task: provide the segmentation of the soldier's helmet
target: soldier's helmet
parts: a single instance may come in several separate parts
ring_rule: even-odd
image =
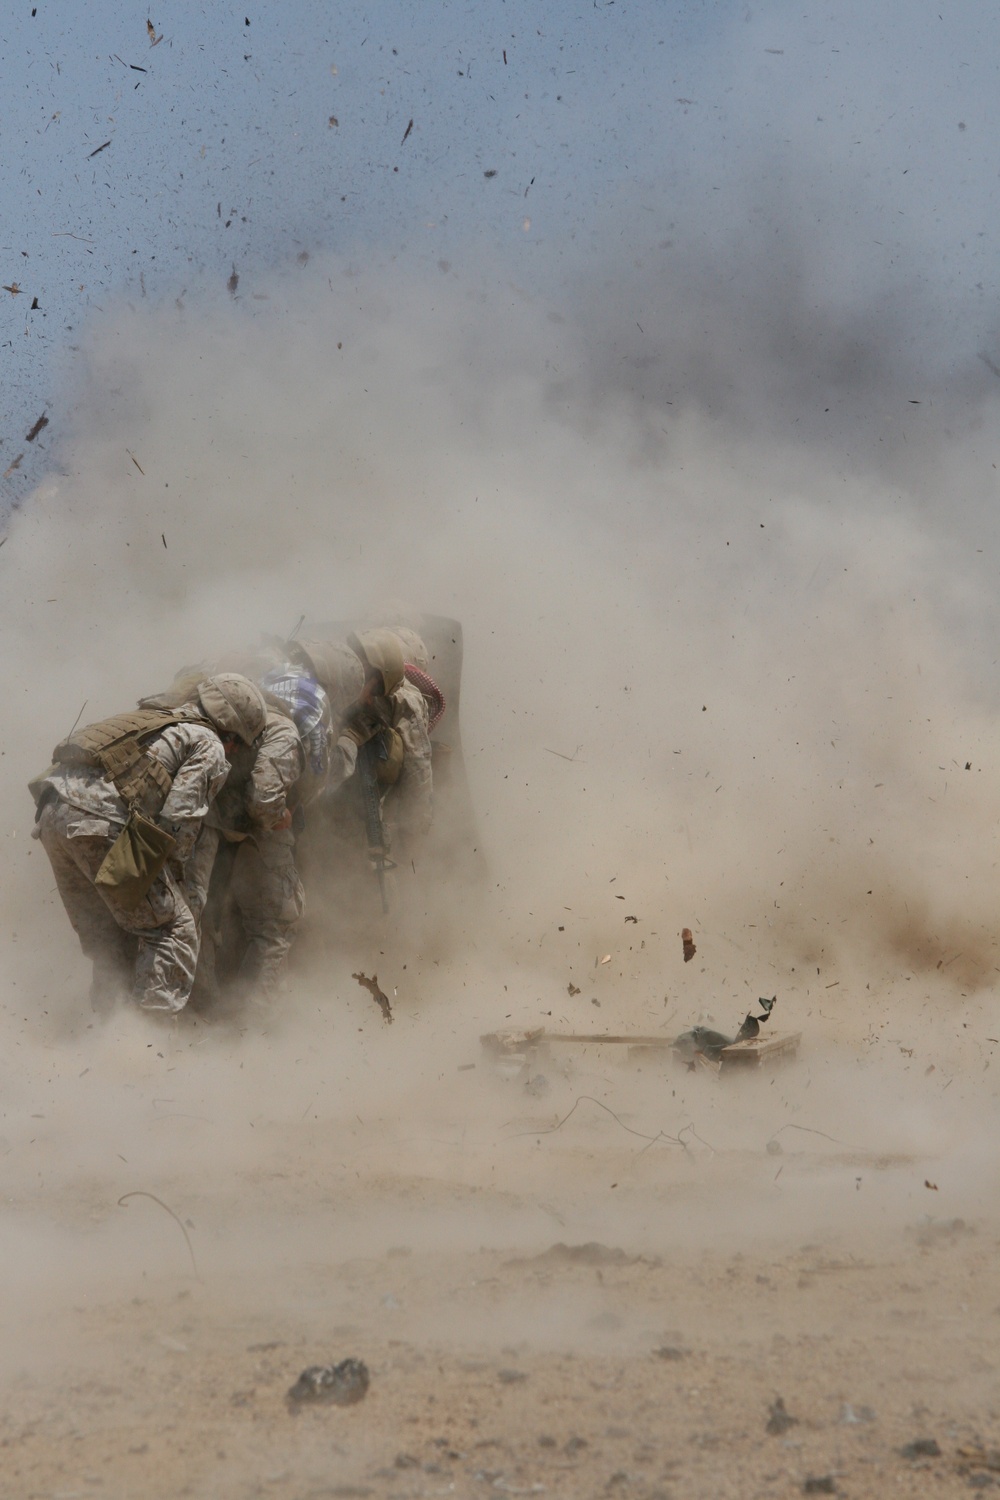
[[[303,667],[317,680],[329,697],[334,718],[339,718],[346,709],[359,695],[364,685],[364,670],[357,654],[344,643],[306,638],[300,638],[287,644],[289,661],[299,669]]]
[[[361,632],[349,638],[349,643],[361,659],[364,665],[380,672],[383,680],[383,690],[386,695],[391,694],[404,678],[404,663],[402,645],[397,635],[391,629],[377,628]]]
[[[405,662],[413,665],[426,672],[429,665],[429,655],[427,646],[417,632],[406,626],[401,625],[392,627],[392,633],[400,640],[403,650]]]
[[[203,680],[196,689],[197,702],[205,716],[221,734],[236,734],[248,747],[261,735],[266,725],[267,711],[265,700],[259,688],[247,678],[237,673],[218,673]]]

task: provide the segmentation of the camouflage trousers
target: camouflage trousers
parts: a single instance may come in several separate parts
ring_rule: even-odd
[[[256,990],[262,1000],[275,998],[288,953],[305,908],[305,895],[295,862],[294,834],[289,830],[259,833],[241,844],[233,866],[231,893],[247,939],[247,947],[240,965],[238,979]]]
[[[260,832],[222,850],[219,857],[231,862],[227,878],[213,891],[212,906],[205,925],[198,979],[198,998],[207,1002],[216,997],[226,970],[239,986],[255,992],[265,1002],[276,998],[284,966],[305,907],[305,896],[295,863],[294,835],[289,831]],[[217,829],[204,827],[185,874],[192,889],[190,898],[200,923],[221,837]]]
[[[120,830],[116,825],[75,808],[57,798],[44,805],[36,832],[50,860],[61,900],[86,956],[94,963],[91,1001],[96,1010],[108,1010],[119,995],[128,994],[142,1009],[174,1013],[184,1008],[193,984],[198,954],[198,928],[181,884],[166,868],[134,911],[121,907],[112,888],[94,885],[95,875]]]

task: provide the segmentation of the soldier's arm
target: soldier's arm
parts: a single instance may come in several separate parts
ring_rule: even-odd
[[[330,762],[326,790],[331,793],[336,790],[353,775],[357,765],[358,741],[347,734],[341,734],[332,747],[330,754]]]
[[[428,727],[429,719],[424,701],[421,696],[419,701],[400,700],[395,717],[395,726],[403,741],[404,749],[403,767],[392,795],[393,821],[400,832],[411,837],[421,837],[428,832],[432,822],[433,804],[432,751]]]
[[[247,788],[247,810],[252,820],[264,829],[271,830],[287,826],[290,819],[287,797],[305,768],[305,759],[299,735],[292,722],[278,726],[267,726]]]
[[[173,777],[173,784],[160,812],[159,821],[171,829],[178,841],[176,859],[183,864],[194,844],[199,829],[212,803],[225,781],[229,768],[220,738],[215,732],[202,725],[181,723],[169,727],[149,746],[149,752],[162,762]]]

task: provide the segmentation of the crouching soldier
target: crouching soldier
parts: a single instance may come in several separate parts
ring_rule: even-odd
[[[326,789],[336,789],[353,774],[360,746],[374,733],[376,721],[368,704],[384,686],[382,667],[368,669],[371,681],[366,698],[363,681],[360,702],[335,726],[328,694],[308,668],[292,661],[258,679],[269,705],[267,726],[245,777],[235,770],[210,820],[217,823],[225,841],[215,890],[223,888],[227,853],[231,860],[227,899],[222,906],[221,939],[224,948],[227,928],[232,933],[234,912],[245,946],[236,968],[236,982],[259,1011],[270,1011],[280,994],[287,957],[305,910],[305,895],[296,864],[296,838],[306,825],[307,809]]]
[[[206,816],[228,774],[228,759],[240,745],[251,746],[265,728],[266,708],[260,689],[242,675],[223,673],[202,680],[191,703],[168,709],[141,708],[75,731],[53,751],[53,766],[30,786],[37,806],[35,835],[46,849],[66,912],[94,969],[90,1000],[96,1010],[107,1011],[127,989],[142,1009],[174,1014],[184,1008],[190,995],[198,959],[199,927],[189,899],[188,878]]]
[[[278,995],[287,956],[304,911],[304,891],[296,867],[293,822],[297,790],[310,767],[307,752],[290,707],[269,684],[267,720],[262,736],[249,751],[238,750],[230,779],[210,815],[203,848],[197,856],[199,889],[208,897],[203,967],[199,975],[199,993],[208,1002],[217,996],[220,983],[234,978],[239,989],[258,1006],[268,1008]],[[322,755],[328,750],[323,733]]]
[[[393,728],[399,736],[403,753],[398,775],[385,793],[384,810],[397,863],[405,865],[414,860],[430,830],[433,816],[433,775],[431,735],[445,713],[444,694],[429,673],[429,656],[425,643],[416,632],[404,626],[393,626],[393,632],[401,643],[405,660],[403,678],[390,696]]]

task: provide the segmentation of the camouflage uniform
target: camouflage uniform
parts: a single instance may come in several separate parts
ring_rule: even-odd
[[[199,936],[186,881],[205,818],[229,771],[219,734],[201,722],[182,722],[200,712],[196,706],[177,712],[182,721],[166,728],[147,744],[147,753],[165,768],[173,783],[157,820],[170,829],[177,841],[174,855],[134,910],[124,909],[114,888],[94,885],[94,877],[129,816],[124,802],[99,768],[87,766],[58,766],[44,778],[40,817],[35,830],[51,862],[59,894],[84,951],[95,965],[91,996],[95,1009],[108,1009],[117,994],[128,987],[128,970],[133,961],[132,997],[143,1009],[173,1013],[182,1009],[189,998],[197,964]]]
[[[404,846],[411,847],[429,832],[433,812],[432,749],[430,735],[430,711],[427,700],[419,688],[405,678],[390,697],[393,725],[403,741],[404,760],[397,780],[385,796],[385,811],[394,840],[401,836]]]
[[[289,808],[289,798],[306,765],[299,733],[291,719],[272,708],[268,710],[266,730],[251,752],[236,751],[231,781],[209,817],[204,849],[198,850],[199,889],[206,892],[220,838],[238,844],[229,882],[229,898],[238,913],[248,945],[239,966],[238,979],[255,988],[263,1000],[274,998],[283,966],[305,908],[304,891],[295,865],[295,839],[291,828],[278,828]],[[213,988],[213,973],[205,973],[206,987]],[[207,968],[212,969],[212,956],[206,943]]]

